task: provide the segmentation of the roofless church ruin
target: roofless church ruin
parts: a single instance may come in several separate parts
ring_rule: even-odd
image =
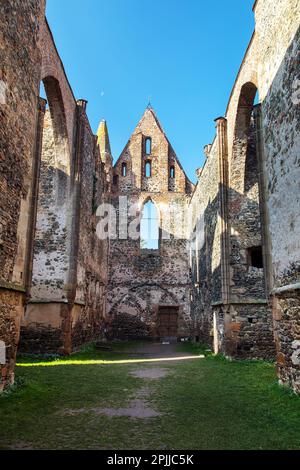
[[[210,345],[216,352],[231,357],[277,359],[279,381],[300,392],[300,18],[300,0],[257,0],[254,5],[255,29],[234,84],[224,115],[215,119],[216,138],[204,148],[206,159],[204,167],[197,170],[197,185],[190,182],[156,112],[149,105],[114,165],[107,123],[102,121],[95,136],[87,116],[87,101],[75,98],[45,16],[45,0],[8,0],[1,6],[0,49],[0,326],[1,390],[13,383],[16,352],[69,354],[85,344],[108,336],[113,339],[140,338],[178,340],[187,338]],[[39,97],[42,83],[47,99]]]

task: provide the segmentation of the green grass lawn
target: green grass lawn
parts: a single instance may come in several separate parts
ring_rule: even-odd
[[[195,449],[300,449],[300,398],[277,385],[274,365],[266,362],[250,362],[228,361],[221,357],[209,357],[189,362],[153,364],[126,363],[126,359],[135,360],[125,352],[133,345],[119,348],[119,353],[95,351],[94,347],[65,359],[41,359],[19,358],[16,374],[20,386],[0,397],[0,449],[15,448],[54,449]],[[88,408],[124,408],[138,391],[146,387],[152,391],[149,405],[163,414],[156,418],[135,420],[125,417],[110,417],[89,412]],[[169,375],[158,380],[150,380],[132,377],[129,373],[137,369],[161,367],[170,371]],[[83,409],[88,411],[72,415],[63,414],[64,409]],[[196,350],[187,345],[182,345],[189,352]]]

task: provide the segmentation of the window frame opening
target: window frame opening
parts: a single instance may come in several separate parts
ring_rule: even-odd
[[[152,176],[152,162],[151,160],[147,160],[145,161],[144,170],[144,174],[145,178],[151,178]]]
[[[151,155],[152,153],[152,141],[151,137],[147,137],[146,139],[145,137],[145,154],[147,155]]]
[[[169,171],[169,178],[173,180],[175,179],[175,166],[173,165],[171,165]]]
[[[160,215],[158,209],[152,199],[148,199],[144,204],[141,212],[140,225],[140,247],[141,253],[154,253],[160,250]]]
[[[127,168],[127,164],[128,163],[124,162],[123,161],[121,171],[122,177],[127,177],[128,173]]]

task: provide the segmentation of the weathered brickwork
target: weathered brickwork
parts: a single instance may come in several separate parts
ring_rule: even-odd
[[[264,47],[261,58],[263,65],[260,72],[262,87],[262,105],[263,143],[265,151],[265,179],[268,190],[267,195],[268,212],[272,253],[272,289],[275,325],[275,336],[277,348],[279,377],[283,383],[292,386],[298,393],[300,389],[300,364],[299,360],[300,346],[300,332],[299,328],[300,308],[299,296],[300,280],[300,161],[299,153],[300,143],[300,51],[300,1],[281,1],[277,9],[269,2],[258,2],[256,12],[258,32],[271,47]],[[269,17],[268,7],[272,9],[272,16]],[[268,82],[263,86],[263,80]],[[275,44],[281,44],[280,48]]]
[[[192,235],[190,245],[190,260],[193,282],[193,288],[191,294],[192,316],[194,324],[195,335],[202,343],[211,344],[213,339],[212,331],[213,319],[213,304],[221,301],[222,294],[220,281],[221,277],[220,232],[220,222],[219,215],[220,211],[219,190],[219,170],[218,163],[217,142],[215,141],[207,155],[207,161],[199,176],[199,181],[192,197],[190,206]]]
[[[41,20],[44,13],[44,2],[36,0],[7,0],[0,5],[0,126],[0,288],[0,338],[5,342],[7,349],[7,364],[1,369],[2,375],[1,388],[7,382],[13,382],[13,371],[19,335],[19,327],[25,290],[27,237],[28,221],[26,216],[29,209],[31,179],[32,175],[32,143],[35,138],[35,127],[38,91],[40,76],[40,53],[37,46],[39,38]]]
[[[85,343],[100,337],[101,332],[106,313],[106,299],[108,276],[108,242],[100,239],[97,235],[96,230],[98,219],[96,215],[96,210],[106,199],[105,188],[107,181],[104,164],[101,160],[100,151],[97,141],[91,130],[86,114],[83,114],[83,128],[81,172],[81,184],[79,198],[79,209],[75,212],[79,213],[79,238],[77,272],[77,285],[75,303],[72,314],[72,346],[76,348]]]
[[[43,350],[49,352],[69,353],[83,344],[99,338],[106,309],[108,243],[98,239],[96,232],[96,209],[103,201],[107,177],[101,157],[96,137],[92,133],[86,114],[86,101],[80,100],[77,104],[76,112],[75,145],[73,158],[70,163],[69,146],[65,145],[63,137],[67,140],[67,133],[61,135],[56,144],[57,134],[55,130],[57,114],[53,113],[53,109],[46,112],[41,160],[40,186],[35,237],[31,298],[22,323],[20,350],[38,353]]]
[[[140,248],[140,239],[112,240],[109,267],[108,313],[111,320],[120,314],[129,314],[143,321],[150,337],[159,337],[160,308],[166,306],[177,309],[178,321],[176,333],[177,337],[189,336],[191,331],[190,308],[190,275],[188,263],[188,248],[184,225],[180,225],[180,212],[185,217],[189,196],[192,190],[192,185],[187,178],[153,110],[148,108],[134,132],[114,168],[113,204],[119,213],[133,206],[137,209],[135,214],[129,214],[128,226],[132,223],[137,215],[141,215],[146,202],[150,200],[154,203],[158,213],[160,229],[169,234],[169,239],[161,238],[158,250],[148,250]],[[178,214],[177,224],[167,218],[172,209],[172,205],[177,208]],[[151,175],[146,175],[145,166],[147,162],[151,162]],[[151,149],[147,155],[146,139],[151,139]],[[126,198],[124,210],[120,205],[119,197]],[[175,169],[174,178],[169,178],[171,166]],[[122,171],[123,164],[127,164],[125,176]],[[171,188],[170,179],[175,179]]]
[[[21,331],[20,351],[41,353],[46,352],[68,353],[87,341],[98,338],[106,306],[107,276],[107,243],[100,242],[96,235],[96,222],[95,209],[107,188],[107,176],[95,137],[92,133],[85,113],[86,103],[75,99],[53,40],[52,35],[44,15],[45,6],[44,1],[9,1],[1,6],[1,74],[1,120],[0,133],[1,167],[0,247],[0,339],[6,342],[7,366],[3,367],[1,387],[13,380],[13,367]],[[43,81],[49,108],[45,111],[45,102],[38,98],[41,80]]]
[[[213,176],[208,166],[209,160],[200,174],[200,179],[192,199],[191,208],[199,201],[205,201],[209,192],[211,198],[199,208],[198,219],[202,220],[213,199],[211,193],[210,179],[216,177],[220,188],[218,197],[221,232],[210,234],[210,227],[216,222],[213,213],[204,225],[203,231],[208,237],[206,243],[212,247],[220,246],[219,272],[221,285],[221,297],[216,303],[211,300],[218,296],[218,289],[207,296],[205,289],[201,289],[201,271],[203,281],[207,276],[205,272],[193,268],[195,286],[200,282],[199,292],[193,293],[196,299],[193,310],[199,318],[200,331],[199,336],[209,339],[213,335],[215,349],[231,355],[259,357],[273,357],[273,325],[275,332],[279,374],[283,382],[299,390],[299,294],[299,219],[300,176],[299,153],[300,142],[299,131],[299,39],[300,5],[298,0],[282,0],[278,3],[267,0],[256,0],[254,8],[256,27],[234,86],[224,121],[225,133],[217,125],[217,137],[213,145],[218,145],[219,172],[216,176],[216,161]],[[191,266],[197,266],[197,251],[191,258]],[[257,91],[261,105],[254,106]],[[273,321],[270,313],[270,304],[273,303]],[[209,158],[215,158],[209,147],[211,153]]]

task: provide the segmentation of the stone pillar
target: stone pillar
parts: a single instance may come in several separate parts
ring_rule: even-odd
[[[228,170],[228,147],[227,124],[227,118],[221,117],[215,120],[216,126],[218,149],[219,173],[219,208],[220,230],[221,234],[220,238],[221,250],[221,302],[218,308],[218,311],[214,310],[214,324],[215,352],[227,352],[227,344],[230,344],[231,338],[231,333],[230,326],[231,322],[230,311],[230,275],[229,258],[230,252],[228,218],[228,187],[229,183]],[[224,342],[223,334],[226,336]],[[221,329],[224,332],[220,334]],[[220,330],[221,323],[223,325]]]
[[[72,170],[71,173],[72,174],[70,192],[72,196],[72,215],[71,238],[68,284],[67,294],[68,304],[62,307],[63,327],[63,331],[64,353],[69,355],[72,351],[72,318],[75,307],[77,287],[78,277],[78,263],[80,228],[80,212],[81,188],[81,181],[82,165],[84,138],[84,120],[87,104],[86,100],[77,100],[75,127],[74,131],[75,141]]]
[[[260,103],[254,107],[253,115],[254,117],[256,132],[256,145],[259,176],[259,186],[260,206],[262,233],[262,242],[264,262],[264,268],[266,291],[266,296],[269,297],[274,284],[272,269],[272,251],[269,227],[269,216],[267,204],[267,189],[268,185],[265,166],[265,156],[264,154],[262,116],[262,111]]]
[[[77,268],[79,244],[80,205],[81,191],[81,162],[83,151],[83,138],[84,134],[83,121],[83,115],[86,113],[87,101],[83,100],[77,100],[76,118],[75,123],[76,128],[74,132],[75,136],[75,146],[73,160],[71,187],[71,193],[73,197],[72,206],[73,206],[72,213],[73,213],[72,220],[72,228],[70,260],[69,278],[68,287],[68,301],[71,305],[75,302],[77,283]]]
[[[222,300],[224,304],[228,304],[229,300],[230,281],[229,270],[229,244],[228,221],[228,151],[227,128],[227,122],[226,118],[221,117],[215,120],[216,124],[218,145],[219,173],[219,193],[220,209],[219,213],[221,226],[221,271],[222,293]]]

